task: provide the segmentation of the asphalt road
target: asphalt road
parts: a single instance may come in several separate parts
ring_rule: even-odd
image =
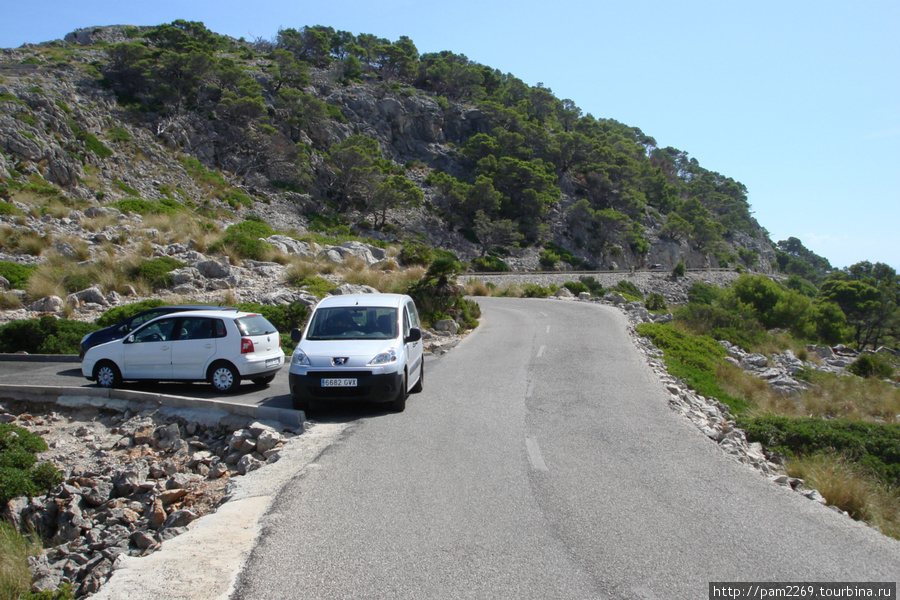
[[[291,403],[288,385],[288,368],[285,364],[278,373],[274,381],[266,387],[257,386],[248,381],[242,383],[234,393],[223,394],[214,390],[209,384],[204,382],[188,383],[166,382],[158,383],[136,382],[125,382],[121,388],[192,398],[225,400],[236,403],[281,408],[291,408]],[[0,363],[0,383],[10,385],[56,386],[69,387],[97,387],[82,376],[80,362],[58,361],[27,361],[9,360],[7,355]]]
[[[305,597],[323,599],[367,598],[516,599],[533,598],[706,599],[709,581],[897,581],[900,576],[900,543],[781,487],[728,458],[688,422],[668,409],[666,392],[629,340],[623,316],[613,308],[576,301],[482,298],[483,324],[452,352],[426,366],[424,393],[411,397],[406,412],[395,414],[351,408],[313,410],[310,419],[345,425],[338,440],[289,478],[262,517],[260,537],[230,596],[235,600]]]

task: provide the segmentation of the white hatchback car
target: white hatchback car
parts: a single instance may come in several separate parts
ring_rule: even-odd
[[[249,379],[260,386],[270,383],[285,361],[278,330],[261,314],[210,310],[172,313],[148,322],[121,339],[94,346],[87,351],[82,362],[82,374],[102,387],[118,387],[123,380],[208,381],[218,392],[234,391],[243,379]]]
[[[409,296],[397,294],[358,294],[332,296],[324,299],[316,306],[305,328],[292,330],[291,338],[298,343],[292,357],[289,372],[289,382],[293,407],[298,410],[307,410],[311,402],[358,401],[390,403],[390,407],[397,412],[404,410],[408,394],[421,392],[424,381],[424,365],[421,326],[415,302]]]

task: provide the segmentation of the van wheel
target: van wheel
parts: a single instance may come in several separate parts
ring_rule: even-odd
[[[240,383],[240,374],[233,366],[228,363],[223,362],[212,365],[208,373],[208,381],[218,392],[226,393],[235,391]]]
[[[120,371],[113,362],[104,360],[96,365],[94,371],[94,378],[99,386],[105,388],[113,388],[120,387],[122,383],[122,379]]]
[[[393,412],[402,412],[405,410],[408,393],[407,389],[408,379],[407,375],[404,371],[404,375],[402,379],[401,386],[396,399],[391,402],[390,407]]]
[[[420,393],[423,391],[424,381],[424,357],[420,365],[420,370],[419,379],[410,391],[410,393]]]

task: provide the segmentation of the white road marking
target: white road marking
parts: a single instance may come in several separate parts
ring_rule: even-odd
[[[543,354],[545,349],[545,345],[541,345],[537,353],[537,357],[541,357]]]
[[[544,461],[540,448],[536,440],[532,438],[526,438],[525,441],[529,461],[533,469],[538,471],[545,472],[550,471]]]

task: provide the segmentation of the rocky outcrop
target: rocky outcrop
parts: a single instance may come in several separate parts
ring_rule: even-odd
[[[97,410],[63,413],[56,407],[45,413],[37,406],[0,407],[1,419],[40,434],[51,447],[38,460],[53,462],[64,474],[64,482],[43,496],[15,498],[4,507],[4,517],[22,532],[37,531],[51,546],[30,560],[36,591],[57,589],[63,583],[71,584],[77,597],[94,593],[109,576],[118,555],[143,556],[158,549],[162,542],[185,531],[192,521],[214,510],[227,495],[229,481],[278,460],[280,448],[297,432],[286,432],[258,422],[210,427],[179,417],[168,416],[153,411],[117,413]]]

